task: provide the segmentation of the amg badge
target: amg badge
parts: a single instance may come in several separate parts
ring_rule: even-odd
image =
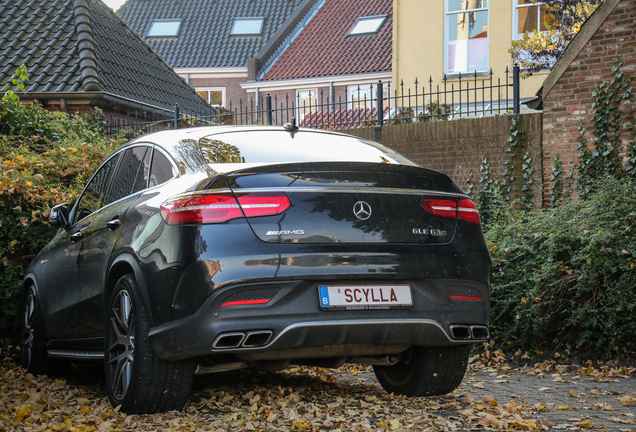
[[[265,236],[272,236],[291,235],[303,235],[305,234],[304,230],[282,230],[278,231],[268,231]]]

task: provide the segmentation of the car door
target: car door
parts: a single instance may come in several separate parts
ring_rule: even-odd
[[[80,294],[78,315],[83,323],[83,330],[77,331],[79,337],[101,337],[103,333],[105,303],[104,288],[114,249],[122,232],[128,208],[136,201],[141,191],[147,187],[149,177],[150,157],[152,148],[144,144],[126,149],[123,153],[115,173],[111,178],[102,206],[84,219],[86,226],[82,231],[81,245],[79,251],[77,268]]]
[[[117,241],[122,216],[140,191],[147,187],[149,175],[149,162],[152,149],[144,144],[122,150],[106,161],[95,174],[83,191],[72,213],[72,224],[68,231],[68,242],[60,246],[55,263],[48,263],[50,279],[55,279],[56,312],[52,323],[56,336],[61,339],[93,338],[102,337],[104,323],[103,288],[106,274],[113,248]]]
[[[80,285],[78,269],[80,252],[84,246],[83,238],[95,219],[96,213],[104,204],[107,190],[110,180],[116,169],[121,153],[116,153],[105,161],[95,173],[82,192],[71,213],[71,225],[57,235],[49,250],[45,274],[45,300],[47,304],[45,310],[50,311],[45,318],[50,340],[74,338],[79,326],[82,331],[81,318],[81,305],[83,298]]]

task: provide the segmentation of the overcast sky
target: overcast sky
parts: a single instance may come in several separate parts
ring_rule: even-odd
[[[103,0],[105,4],[115,11],[126,1],[124,0]]]

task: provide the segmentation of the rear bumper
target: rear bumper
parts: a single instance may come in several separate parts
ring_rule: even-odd
[[[243,361],[284,360],[381,355],[399,353],[413,346],[439,346],[480,342],[488,339],[488,290],[480,283],[452,280],[437,281],[420,280],[416,281],[401,281],[412,286],[413,307],[402,309],[350,310],[322,310],[319,304],[318,283],[313,281],[293,281],[235,286],[208,298],[195,314],[153,328],[149,334],[153,349],[160,358],[171,360],[200,356],[230,355]],[[221,305],[236,291],[249,293],[250,289],[261,293],[264,289],[277,290],[271,300],[265,304],[227,307]],[[460,288],[473,292],[481,301],[453,300],[451,294]]]

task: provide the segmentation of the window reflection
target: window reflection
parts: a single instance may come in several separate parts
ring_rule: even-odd
[[[413,165],[412,162],[393,152],[370,141],[343,136],[307,131],[293,133],[284,131],[244,131],[239,133],[225,133],[215,134],[200,140],[200,146],[204,157],[208,163],[275,163],[298,162],[328,162],[349,161],[383,163],[393,163]]]

